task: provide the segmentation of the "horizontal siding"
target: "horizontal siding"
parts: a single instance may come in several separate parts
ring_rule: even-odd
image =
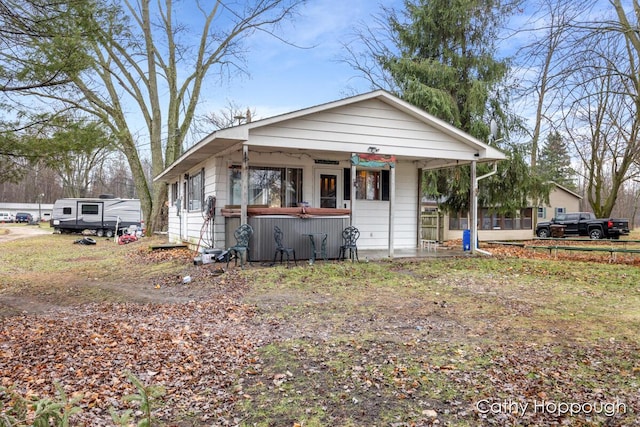
[[[418,187],[417,168],[412,162],[398,162],[396,169],[396,194],[394,214],[395,219],[394,232],[394,248],[399,249],[416,247],[418,231],[416,215],[417,209],[417,191]],[[359,247],[366,249],[388,249],[389,201],[373,201],[357,200],[354,222],[361,232]],[[205,174],[206,197],[215,194],[217,205],[214,226],[215,248],[226,248],[230,243],[225,237],[225,220],[220,214],[220,210],[227,203],[227,170],[226,161],[208,165]],[[182,212],[182,217],[169,213],[169,231],[171,241],[188,241],[194,248],[198,243],[203,223],[202,212]],[[252,153],[251,158],[252,164],[277,165],[280,159],[280,165],[294,166],[297,160],[280,155]],[[298,166],[305,167],[304,192],[307,199],[312,200],[315,165],[311,159],[297,159]],[[349,163],[344,163],[336,167],[340,170]],[[305,252],[304,245],[302,247],[301,257]],[[182,229],[182,240],[179,236]],[[179,220],[183,220],[180,228]],[[175,212],[172,207],[169,212]]]
[[[415,248],[417,244],[418,231],[416,214],[417,210],[417,168],[412,163],[400,162],[396,168],[396,193],[394,209],[394,249]],[[389,201],[373,201],[357,200],[355,204],[354,223],[362,233],[357,247],[365,249],[388,249]]]
[[[385,145],[399,148],[416,148],[464,153],[469,153],[470,149],[467,145],[431,126],[420,121],[377,100],[370,100],[366,102],[283,122],[267,127],[251,130],[251,143],[258,145],[278,145],[295,141],[299,143],[321,141],[328,144],[325,148],[330,150],[333,143],[349,143],[375,145]]]

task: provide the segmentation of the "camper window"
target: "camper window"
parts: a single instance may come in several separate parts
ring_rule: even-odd
[[[83,204],[81,210],[83,215],[97,215],[99,212],[99,208],[97,204]]]
[[[70,207],[63,207],[63,214],[66,215],[71,215],[72,212],[72,208]]]

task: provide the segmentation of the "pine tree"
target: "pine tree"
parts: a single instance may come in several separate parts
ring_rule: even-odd
[[[387,17],[396,47],[374,55],[380,65],[390,76],[400,97],[477,138],[497,145],[497,141],[490,138],[490,121],[497,120],[502,135],[500,148],[507,154],[508,160],[499,163],[497,175],[481,182],[484,189],[479,195],[479,204],[493,207],[505,213],[526,207],[530,198],[548,198],[548,189],[531,171],[524,160],[527,154],[523,147],[510,145],[506,142],[516,120],[506,112],[506,100],[501,98],[499,89],[504,81],[508,70],[507,61],[497,59],[494,43],[502,21],[510,14],[513,4],[494,0],[405,0],[405,14],[400,17],[393,12]],[[469,210],[470,192],[470,169],[467,167],[427,172],[425,178],[425,194],[441,199],[443,208],[453,211]],[[488,172],[488,166],[479,165],[478,175]]]
[[[575,181],[575,171],[572,167],[568,147],[566,143],[558,132],[555,132],[550,134],[541,150],[539,158],[539,174],[545,178],[573,191],[577,189]]]

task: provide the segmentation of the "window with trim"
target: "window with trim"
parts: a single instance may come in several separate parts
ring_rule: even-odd
[[[555,216],[558,216],[558,214],[562,214],[566,213],[566,208],[562,207],[556,207],[555,210]]]
[[[303,201],[302,195],[303,181],[303,170],[299,168],[273,167],[267,167],[251,166],[249,169],[249,205],[259,205],[271,207],[295,207]],[[232,165],[229,169],[230,195],[229,200],[229,205],[240,205],[242,202],[242,171],[240,165]]]
[[[192,211],[201,210],[203,209],[204,191],[204,168],[201,171],[193,175],[189,175],[188,182],[188,210]]]
[[[178,182],[175,182],[171,184],[170,191],[171,195],[170,196],[170,205],[173,206],[175,205],[178,198],[178,189],[179,187]]]
[[[537,217],[540,218],[546,218],[546,208],[544,207],[538,207],[537,210]]]
[[[361,170],[356,170],[356,200],[389,200],[389,170],[371,170],[363,169]],[[344,168],[344,200],[350,200],[351,182],[351,168]]]

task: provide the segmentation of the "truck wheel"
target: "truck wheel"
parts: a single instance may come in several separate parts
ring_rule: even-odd
[[[603,237],[603,233],[601,229],[597,228],[595,228],[589,231],[589,237],[594,240],[597,240],[602,238]]]
[[[538,230],[537,235],[540,238],[548,238],[549,236],[549,230],[544,228]]]
[[[107,230],[106,231],[106,237],[110,238],[113,237],[113,231],[109,229]]]
[[[96,236],[99,237],[103,237],[104,235],[104,231],[102,229],[98,229],[96,232]]]

